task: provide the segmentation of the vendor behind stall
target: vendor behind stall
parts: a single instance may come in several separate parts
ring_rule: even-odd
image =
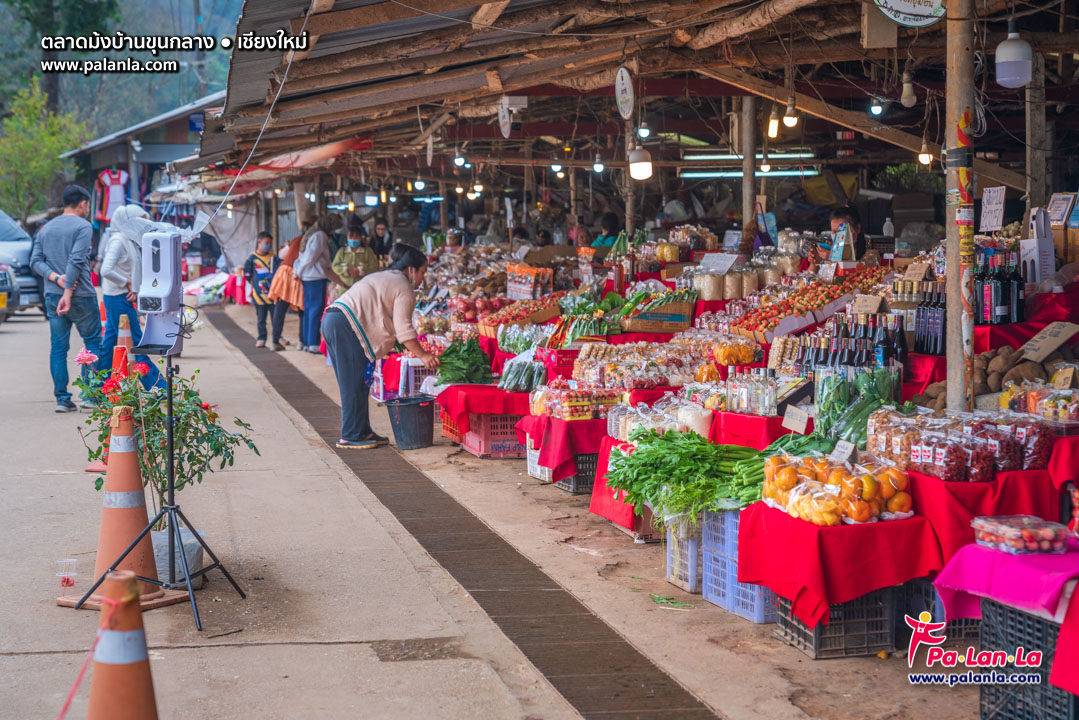
[[[857,210],[850,206],[845,206],[834,209],[830,214],[830,227],[833,239],[838,232],[842,224],[846,223],[848,227],[848,238],[853,237],[853,260],[860,261],[866,253],[867,243],[862,227],[862,220]],[[817,253],[815,257],[811,254],[808,258],[808,270],[817,271],[821,263],[829,260],[831,249],[831,244],[821,243],[816,247]],[[845,253],[844,260],[849,260]]]
[[[400,342],[430,369],[438,367],[438,359],[421,347],[412,319],[415,302],[415,288],[422,283],[427,267],[427,259],[423,251],[396,242],[389,253],[390,265],[388,269],[368,275],[355,284],[327,309],[322,322],[322,329],[339,387],[342,411],[341,432],[337,447],[347,449],[368,449],[387,444],[389,439],[374,433],[369,420],[369,394],[375,363],[389,353],[396,342]]]
[[[617,238],[621,228],[621,224],[617,216],[611,212],[607,212],[602,217],[600,223],[602,231],[600,235],[592,242],[592,247],[609,247],[613,246]]]

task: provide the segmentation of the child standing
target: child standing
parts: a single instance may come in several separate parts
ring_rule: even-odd
[[[258,336],[256,347],[261,348],[266,347],[267,335],[267,319],[274,305],[274,301],[269,296],[273,275],[281,261],[273,252],[273,237],[266,231],[258,233],[256,251],[249,256],[244,265],[243,275],[252,288],[252,302],[256,310]]]
[[[349,229],[347,237],[347,245],[338,250],[332,263],[332,268],[340,278],[348,283],[346,290],[357,282],[363,277],[379,269],[378,257],[369,245],[370,241],[361,227],[354,226]]]

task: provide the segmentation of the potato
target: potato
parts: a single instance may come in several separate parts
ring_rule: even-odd
[[[941,381],[930,385],[926,389],[925,394],[935,399],[946,391],[946,381]]]
[[[931,408],[936,411],[944,410],[946,403],[946,393],[942,392],[936,399]]]
[[[974,380],[975,384],[985,384],[987,381],[987,373],[985,369],[979,369],[975,366],[974,376]]]
[[[989,387],[991,392],[997,392],[1001,391],[1003,377],[1002,373],[997,372],[993,373],[990,373],[987,379],[987,384]]]
[[[1045,363],[1062,360],[1062,355],[1060,350],[1058,349],[1049,354],[1042,362]]]
[[[1013,351],[1012,352],[1010,347],[1004,347],[998,354],[988,365],[988,371],[990,374],[995,373],[1000,373],[1004,374],[1008,372],[1021,360],[1021,356]],[[1010,352],[1003,352],[1006,350]]]
[[[1045,380],[1047,377],[1045,370],[1040,363],[1025,361],[1015,366],[1004,375],[1002,381],[1002,385],[1014,380],[1018,383],[1027,380],[1032,380],[1036,379]]]
[[[988,384],[984,383],[976,383],[974,387],[974,395],[977,396],[981,395],[988,394],[992,392]]]
[[[925,407],[929,407],[933,400],[929,395],[923,394],[916,394],[911,398],[911,402],[917,405]]]
[[[977,373],[979,371],[984,373],[987,372],[988,365],[989,363],[989,359],[982,356],[983,355],[979,355],[974,358],[974,368]]]

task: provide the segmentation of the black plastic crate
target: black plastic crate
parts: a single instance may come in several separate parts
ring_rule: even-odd
[[[593,490],[598,461],[598,453],[589,453],[587,454],[577,454],[574,458],[577,470],[575,475],[553,483],[557,488],[572,494],[590,494]]]
[[[829,624],[820,623],[812,630],[793,614],[790,600],[780,597],[775,637],[801,650],[814,659],[824,659],[874,655],[882,651],[891,652],[895,651],[895,635],[894,628],[896,609],[895,593],[893,588],[885,588],[848,602],[831,606]]]
[[[899,588],[898,609],[896,616],[896,627],[897,641],[901,645],[910,637],[911,629],[902,618],[906,615],[917,618],[922,611],[929,611],[936,622],[946,618],[943,603],[933,584],[926,578],[920,578],[908,582]],[[980,621],[976,619],[963,618],[948,621],[945,633],[949,641],[962,640],[975,640],[979,638]]]
[[[982,617],[980,639],[980,650],[1014,652],[1017,647],[1043,652],[1043,663],[1037,668],[1016,668],[1010,665],[996,670],[1005,673],[1017,672],[1036,673],[1042,676],[1041,684],[1017,685],[982,685],[980,689],[980,720],[1079,720],[1079,698],[1048,683],[1060,627],[1058,624],[983,597],[981,601]]]

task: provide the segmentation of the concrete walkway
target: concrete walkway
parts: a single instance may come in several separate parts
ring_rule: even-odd
[[[570,718],[577,715],[457,584],[445,573],[325,445],[210,326],[195,332],[178,364],[185,375],[198,369],[201,392],[227,418],[238,416],[254,425],[261,458],[246,452],[228,472],[218,472],[178,496],[182,506],[250,596],[242,601],[216,572],[198,596],[205,632],[196,632],[187,603],[145,614],[158,705],[163,718],[249,717],[274,718]],[[0,715],[13,718],[55,718],[96,633],[97,613],[56,607],[55,559],[79,558],[79,592],[91,583],[101,502],[93,487],[78,431],[87,416],[54,414],[48,368],[48,325],[33,314],[0,325],[0,455],[3,459],[0,513],[0,565],[6,573],[0,596]],[[90,683],[84,682],[68,718],[84,717]]]

